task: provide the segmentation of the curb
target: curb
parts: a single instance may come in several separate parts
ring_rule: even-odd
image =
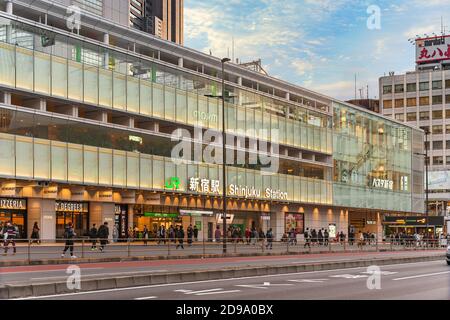
[[[202,259],[221,258],[244,257],[279,256],[295,256],[317,254],[360,253],[360,251],[349,251],[331,252],[327,250],[322,251],[306,252],[270,252],[248,253],[237,253],[217,254],[195,254],[185,255],[143,256],[121,257],[93,258],[82,258],[72,259],[62,258],[29,260],[20,260],[0,261],[0,267],[30,266],[45,265],[77,264],[92,263],[126,262],[141,261],[171,260],[190,259]],[[382,249],[375,251],[364,251],[361,253],[371,253],[398,252]],[[401,251],[405,253],[410,252],[415,252],[415,250],[409,251]]]
[[[259,276],[294,273],[327,270],[361,267],[367,267],[373,265],[388,265],[429,261],[444,260],[445,255],[430,255],[430,256],[382,259],[374,259],[350,261],[340,261],[321,263],[289,265],[234,268],[219,270],[213,270],[144,275],[103,278],[81,281],[81,290],[74,291],[67,288],[66,282],[23,285],[6,285],[0,287],[0,299],[12,299],[71,293],[134,287],[177,283],[197,281],[216,280],[227,278],[239,278],[253,276]]]

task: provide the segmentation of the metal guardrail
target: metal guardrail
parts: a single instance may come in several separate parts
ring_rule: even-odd
[[[0,256],[0,261],[9,259],[14,250],[13,243],[15,247],[14,259],[27,260],[30,264],[32,260],[60,258],[64,248],[68,245],[67,253],[70,253],[70,247],[73,246],[74,254],[77,258],[115,258],[148,257],[191,256],[205,257],[211,255],[223,255],[223,240],[207,239],[199,241],[184,238],[183,240],[175,238],[153,239],[120,239],[116,242],[110,239],[99,239],[76,238],[68,240],[44,240],[28,239],[4,240],[0,249],[4,256]],[[273,241],[255,238],[247,239],[227,239],[227,255],[246,254],[260,254],[269,253],[273,254],[318,253],[398,251],[404,251],[438,249],[444,247],[439,240],[424,240],[420,241],[403,239],[402,240],[384,241],[369,240],[365,241],[354,240],[336,241],[330,241],[315,239],[298,241],[294,239],[289,239],[285,241]],[[8,253],[4,257],[6,248]]]

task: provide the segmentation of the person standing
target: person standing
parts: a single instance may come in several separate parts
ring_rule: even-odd
[[[325,229],[324,234],[324,245],[327,246],[329,245],[329,234],[328,230]]]
[[[248,226],[245,231],[245,236],[247,245],[249,245],[250,244],[251,232]]]
[[[117,224],[115,224],[113,228],[113,242],[116,243],[118,242],[119,234],[119,228]]]
[[[304,235],[305,241],[304,247],[305,249],[307,245],[310,249],[311,247],[311,235],[309,229],[310,228],[307,228]]]
[[[13,225],[9,220],[6,225],[6,226],[3,227],[2,232],[4,239],[4,251],[3,255],[7,256],[8,248],[9,244],[11,243],[13,247],[13,255],[17,254],[16,253],[16,247],[15,240],[19,233],[18,228]]]
[[[183,245],[185,234],[183,228],[183,226],[180,226],[177,233],[178,243],[176,247],[177,250],[179,246],[180,247],[183,249],[184,249],[184,243]]]
[[[172,242],[176,243],[175,236],[176,236],[175,233],[176,231],[172,225],[169,228],[169,241]]]
[[[221,238],[221,233],[220,228],[221,227],[217,226],[215,232],[215,240],[216,242],[220,242]]]
[[[198,231],[197,225],[195,225],[193,230],[194,236],[194,241],[197,242],[198,240],[198,235],[199,229]]]
[[[67,251],[69,250],[70,252],[71,258],[78,258],[73,254],[74,248],[74,240],[73,240],[76,236],[76,234],[73,227],[72,222],[69,222],[66,228],[65,229],[64,235],[65,241],[65,246],[62,254],[61,255],[62,258],[64,258]]]
[[[97,237],[97,233],[98,231],[96,227],[96,224],[93,224],[93,226],[90,230],[89,232],[89,236],[91,240],[92,244],[91,247],[91,251],[97,250],[96,249]]]
[[[188,245],[191,246],[192,246],[193,230],[192,225],[189,225],[188,229],[187,229]]]
[[[266,248],[272,250],[273,242],[273,235],[272,228],[271,228],[267,231],[266,235],[267,243]]]
[[[164,225],[162,225],[160,233],[160,236],[164,244],[166,243],[166,230]]]
[[[144,225],[143,233],[144,245],[147,246],[149,235],[149,231],[146,225]]]
[[[104,224],[99,227],[98,232],[98,237],[100,240],[100,251],[103,252],[108,241],[109,231],[108,226],[108,222],[104,222]]]
[[[40,244],[40,237],[39,233],[40,229],[37,222],[35,222],[33,226],[31,237],[30,245],[31,243],[32,245],[35,241],[38,244]]]

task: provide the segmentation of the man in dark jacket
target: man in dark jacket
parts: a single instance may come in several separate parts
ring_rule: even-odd
[[[98,237],[100,240],[100,251],[102,251],[103,252],[105,247],[108,242],[109,231],[107,222],[103,222],[105,223],[99,227],[98,232]]]
[[[96,250],[97,236],[98,231],[96,227],[96,224],[93,224],[93,226],[90,230],[89,232],[89,236],[92,242],[91,249],[91,251]]]
[[[192,225],[189,225],[188,229],[187,229],[188,245],[191,246],[192,246],[193,230]]]
[[[194,225],[193,231],[194,235],[194,241],[198,242],[196,241],[198,241],[198,231],[199,231],[197,227],[197,225]]]
[[[77,257],[73,254],[74,246],[74,240],[73,240],[76,236],[76,234],[73,227],[72,222],[69,222],[66,228],[65,227],[64,238],[66,239],[65,243],[65,247],[62,254],[61,255],[62,258],[64,258],[67,251],[67,250],[71,250],[70,251],[71,258],[75,258]]]
[[[2,232],[4,239],[4,251],[3,255],[7,255],[7,254],[9,243],[12,243],[13,248],[13,252],[14,256],[16,253],[16,249],[15,240],[19,233],[17,228],[9,221],[8,221],[6,225],[3,229]]]
[[[184,238],[185,234],[184,233],[183,226],[180,226],[177,233],[178,244],[177,244],[176,248],[177,250],[179,246],[180,247],[183,249],[184,249],[184,244],[183,246]]]

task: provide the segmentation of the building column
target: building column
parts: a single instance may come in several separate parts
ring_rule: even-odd
[[[273,235],[274,239],[274,241],[280,241],[285,231],[285,212],[280,209],[275,212],[271,212],[270,215],[270,228],[272,228]]]
[[[129,204],[128,207],[128,228],[134,228],[134,206],[133,204]]]
[[[104,54],[104,66],[103,66],[105,69],[109,69],[109,52],[107,49]],[[108,33],[104,33],[106,34],[103,34],[103,43],[109,45],[110,41],[110,38]]]
[[[7,0],[6,3],[6,13],[11,14],[12,16],[13,12],[13,4],[12,0]]]
[[[27,238],[31,235],[34,223],[37,222],[40,229],[40,239],[42,239],[42,242],[53,242],[56,238],[56,220],[55,199],[28,199],[27,204],[28,209],[27,212]]]
[[[183,69],[184,61],[182,57],[179,57],[178,60],[178,65],[181,69],[182,67]]]
[[[9,92],[4,92],[3,95],[3,103],[6,104],[11,105],[11,93]]]

